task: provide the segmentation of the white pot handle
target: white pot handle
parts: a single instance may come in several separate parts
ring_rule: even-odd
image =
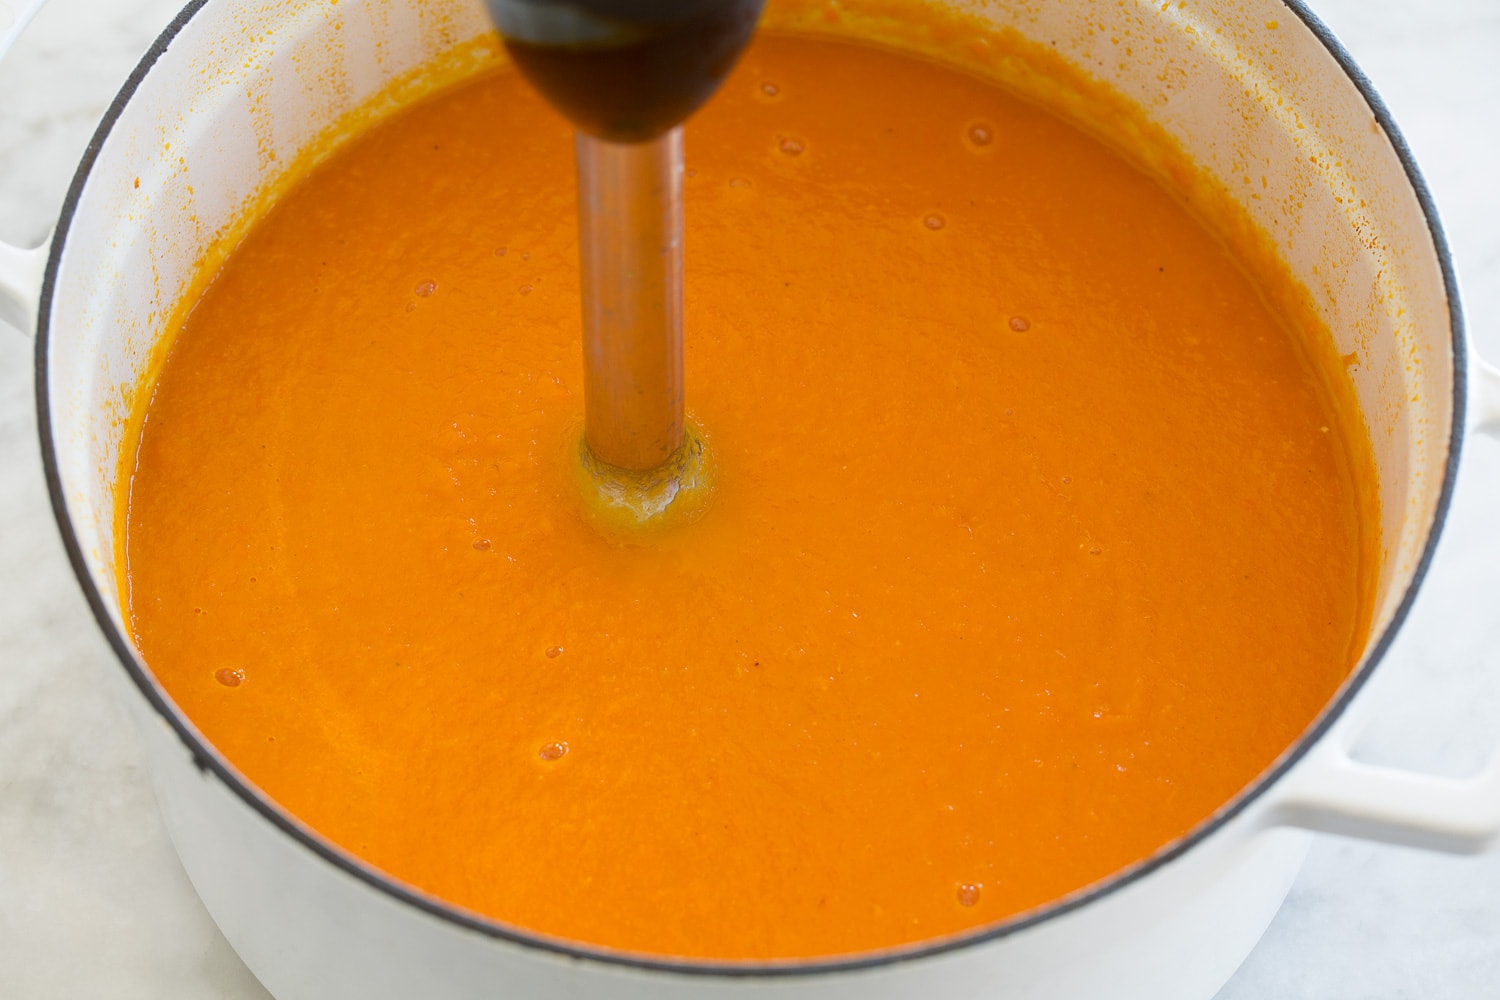
[[[0,242],[0,317],[23,329],[28,329],[35,320],[48,250],[47,244],[31,249],[16,248]],[[46,1],[44,0],[0,0],[0,59],[4,56]]]
[[[37,316],[41,288],[49,250],[47,243],[32,249],[23,249],[0,243],[0,318],[25,331],[30,329]]]
[[[1476,777],[1457,780],[1355,762],[1344,748],[1329,740],[1302,761],[1287,779],[1284,797],[1272,818],[1277,823],[1363,839],[1456,853],[1478,853],[1500,842],[1500,750],[1495,751],[1484,768]],[[1474,356],[1472,386],[1472,430],[1500,438],[1500,369]]]
[[[1500,368],[1476,356],[1475,419],[1475,429],[1500,440]]]

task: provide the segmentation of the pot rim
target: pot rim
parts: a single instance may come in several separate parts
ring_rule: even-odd
[[[1325,48],[1359,92],[1391,144],[1422,211],[1440,267],[1448,307],[1453,357],[1453,418],[1441,487],[1427,541],[1397,609],[1361,664],[1298,739],[1267,770],[1182,837],[1093,884],[1036,909],[966,932],[889,949],[835,957],[762,961],[691,960],[631,953],[551,937],[468,911],[419,890],[357,858],[305,826],[249,782],[190,723],[165,696],[112,619],[102,594],[95,586],[67,508],[53,434],[48,383],[50,324],[56,283],[74,216],[99,154],[126,107],[158,59],[209,0],[190,0],[153,42],[115,96],[86,147],[66,194],[47,260],[37,315],[34,377],[39,440],[51,507],[70,563],[99,628],[130,680],[186,747],[201,774],[212,774],[252,810],[319,859],[397,901],[458,928],[563,959],[593,962],[635,971],[744,979],[843,973],[883,968],[929,958],[998,940],[1053,920],[1121,890],[1170,863],[1213,835],[1266,793],[1323,738],[1384,659],[1408,615],[1433,558],[1450,506],[1464,441],[1468,366],[1465,327],[1450,249],[1431,194],[1405,140],[1375,88],[1332,33],[1302,0],[1281,0]]]

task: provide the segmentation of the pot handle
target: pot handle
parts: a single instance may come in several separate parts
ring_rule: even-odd
[[[24,331],[28,330],[35,321],[39,307],[40,293],[49,250],[49,242],[33,249],[23,249],[0,243],[0,320],[4,320]]]
[[[1465,779],[1440,778],[1398,769],[1364,764],[1353,760],[1346,749],[1328,740],[1293,771],[1272,821],[1279,824],[1399,845],[1464,854],[1478,853],[1500,844],[1500,750],[1495,751],[1479,775]],[[1471,430],[1500,439],[1500,368],[1475,357],[1471,394],[1473,405]]]
[[[41,246],[30,249],[19,248],[0,242],[0,317],[23,329],[29,328],[36,316],[50,240]],[[0,59],[6,54],[43,5],[46,0],[21,0],[17,8],[16,0],[0,0]]]

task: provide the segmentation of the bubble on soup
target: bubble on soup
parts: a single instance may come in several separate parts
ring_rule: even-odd
[[[963,883],[958,886],[957,893],[957,899],[960,905],[971,908],[979,902],[982,887],[981,883]]]
[[[568,753],[568,744],[564,741],[556,741],[547,744],[542,747],[539,752],[539,756],[543,761],[552,762],[560,759]]]
[[[242,669],[224,667],[215,672],[215,678],[221,685],[232,688],[240,686],[245,680],[245,673]]]
[[[437,286],[434,280],[426,280],[417,284],[414,290],[416,295],[420,297],[429,297],[434,294]]]

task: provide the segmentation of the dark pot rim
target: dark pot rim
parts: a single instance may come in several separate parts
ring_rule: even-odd
[[[1450,507],[1463,442],[1467,401],[1467,349],[1457,285],[1448,244],[1429,191],[1405,141],[1375,89],[1327,27],[1299,0],[1281,0],[1287,8],[1324,46],[1362,96],[1393,147],[1422,210],[1441,269],[1451,326],[1453,367],[1453,419],[1443,480],[1430,532],[1413,576],[1391,621],[1361,665],[1298,741],[1258,778],[1182,838],[1093,885],[1040,908],[985,927],[931,941],[845,957],[759,962],[698,961],[649,957],[567,942],[503,924],[430,897],[354,857],[303,827],[245,779],[177,711],[134,655],[133,648],[111,617],[102,594],[94,585],[68,512],[56,455],[49,400],[48,369],[50,323],[58,273],[80,199],[104,144],[137,89],[174,39],[210,0],[191,0],[152,44],[115,97],[86,148],[68,190],[47,261],[36,325],[35,376],[38,428],[46,480],[54,514],[73,570],[103,635],[135,686],[186,747],[201,773],[218,779],[250,808],[292,840],[334,868],[419,911],[466,930],[562,958],[661,973],[746,979],[852,972],[909,963],[1004,938],[1072,912],[1123,889],[1179,858],[1218,831],[1268,791],[1321,739],[1382,662],[1407,617],[1432,560]]]

